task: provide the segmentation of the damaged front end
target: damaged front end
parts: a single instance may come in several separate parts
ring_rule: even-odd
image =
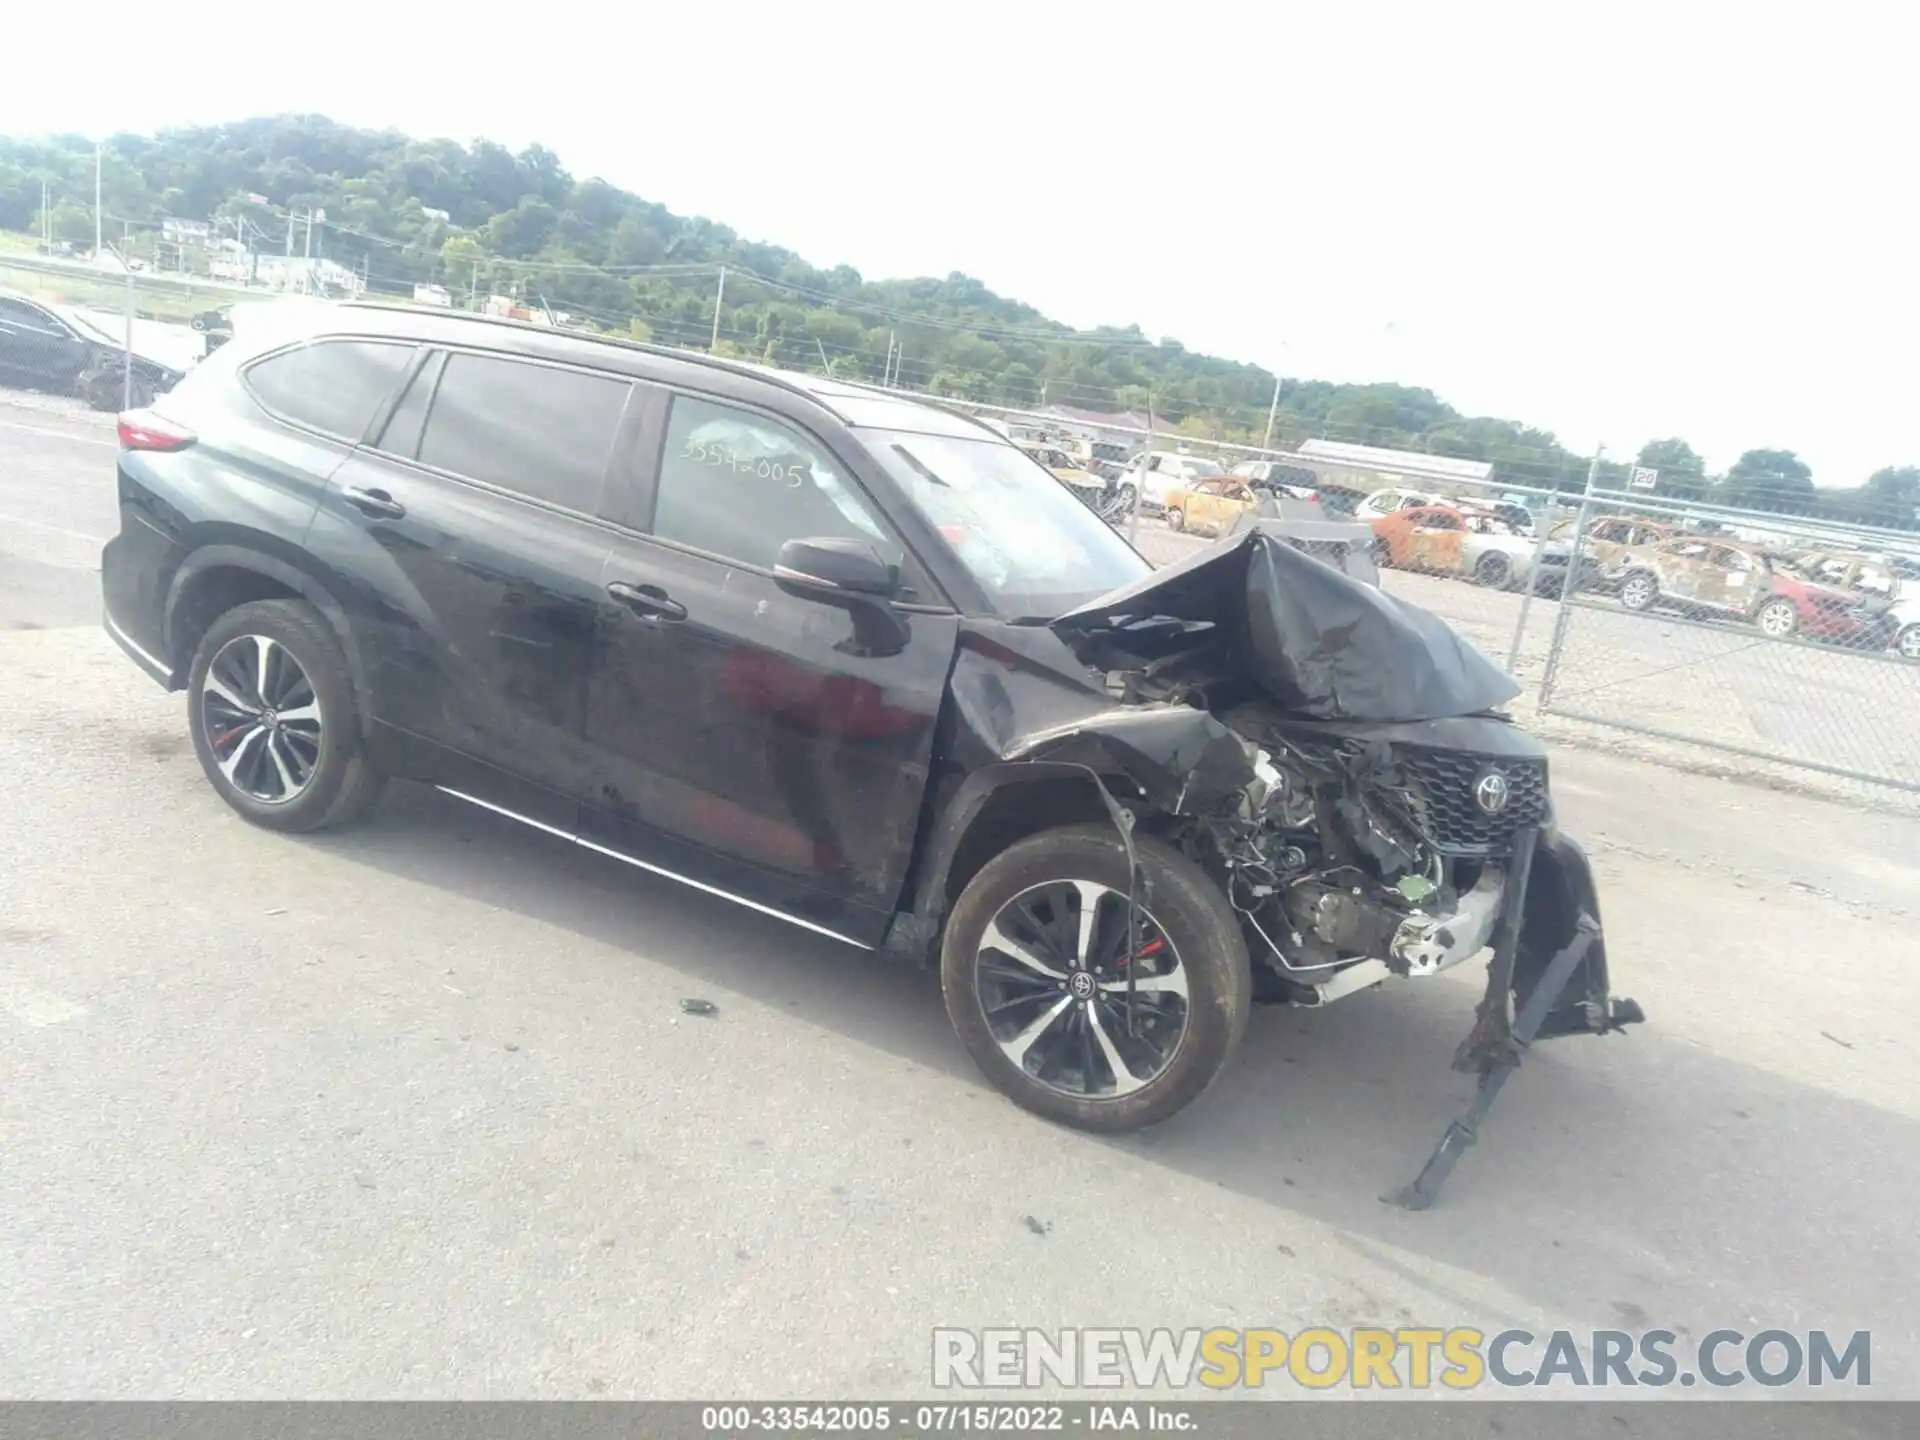
[[[1112,730],[1149,730],[1162,738],[1163,760],[1183,756],[1140,794],[1191,857],[1215,878],[1241,920],[1255,968],[1257,999],[1320,1007],[1396,977],[1422,980],[1491,952],[1487,990],[1455,1066],[1483,1076],[1480,1114],[1527,1045],[1542,1036],[1607,1032],[1643,1018],[1633,1002],[1612,997],[1594,879],[1585,854],[1554,823],[1545,750],[1498,711],[1519,687],[1441,620],[1336,570],[1256,527],[1052,623],[1080,660],[1103,672],[1121,707],[1094,724],[1027,738],[1020,748],[1037,759],[1089,747],[1111,750]],[[1412,1206],[1426,1205],[1477,1121],[1455,1124],[1423,1179],[1394,1198]]]

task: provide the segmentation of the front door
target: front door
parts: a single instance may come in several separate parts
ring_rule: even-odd
[[[597,770],[581,836],[605,849],[862,944],[876,944],[899,897],[926,789],[934,732],[957,636],[958,616],[942,610],[872,506],[825,446],[782,421],[736,406],[676,393],[660,423],[659,464],[650,512],[616,542],[603,574],[603,654],[590,682],[585,730]],[[782,542],[800,538],[853,538],[902,567],[912,590],[881,627],[779,589],[772,570]]]

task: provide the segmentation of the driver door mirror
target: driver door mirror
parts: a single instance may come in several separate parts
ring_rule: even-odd
[[[886,563],[868,543],[840,537],[787,540],[778,553],[773,574],[781,589],[800,598],[834,602],[860,598],[883,601],[895,598],[901,590],[900,567]]]
[[[903,593],[900,566],[885,562],[869,543],[842,537],[787,540],[779,550],[774,569],[775,583],[788,594],[848,612],[854,632],[833,648],[864,657],[886,657],[899,654],[911,639],[907,621],[890,604]]]

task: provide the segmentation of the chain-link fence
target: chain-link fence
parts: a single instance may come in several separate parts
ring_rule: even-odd
[[[1539,695],[1543,712],[1920,792],[1920,535],[1668,501],[1629,492],[1594,492],[1580,514],[1562,526],[1567,570],[1579,578],[1573,593],[1558,607]]]

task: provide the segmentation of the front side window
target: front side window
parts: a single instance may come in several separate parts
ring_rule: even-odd
[[[868,541],[886,563],[901,564],[904,556],[841,467],[823,448],[780,423],[750,411],[682,395],[673,399],[660,469],[652,531],[658,537],[726,559],[771,570],[783,543],[793,539],[851,539]]]
[[[447,358],[420,443],[418,458],[424,464],[525,496],[587,514],[596,512],[631,385],[623,379],[496,356],[455,353]]]
[[[858,434],[916,507],[986,590],[998,612],[1009,617],[1051,618],[1151,572],[1150,565],[1090,509],[1014,447],[992,441],[863,428]]]
[[[320,340],[272,355],[247,367],[244,384],[256,400],[270,412],[293,423],[353,444],[361,440],[372,420],[397,386],[416,348],[410,344],[360,340]]]

